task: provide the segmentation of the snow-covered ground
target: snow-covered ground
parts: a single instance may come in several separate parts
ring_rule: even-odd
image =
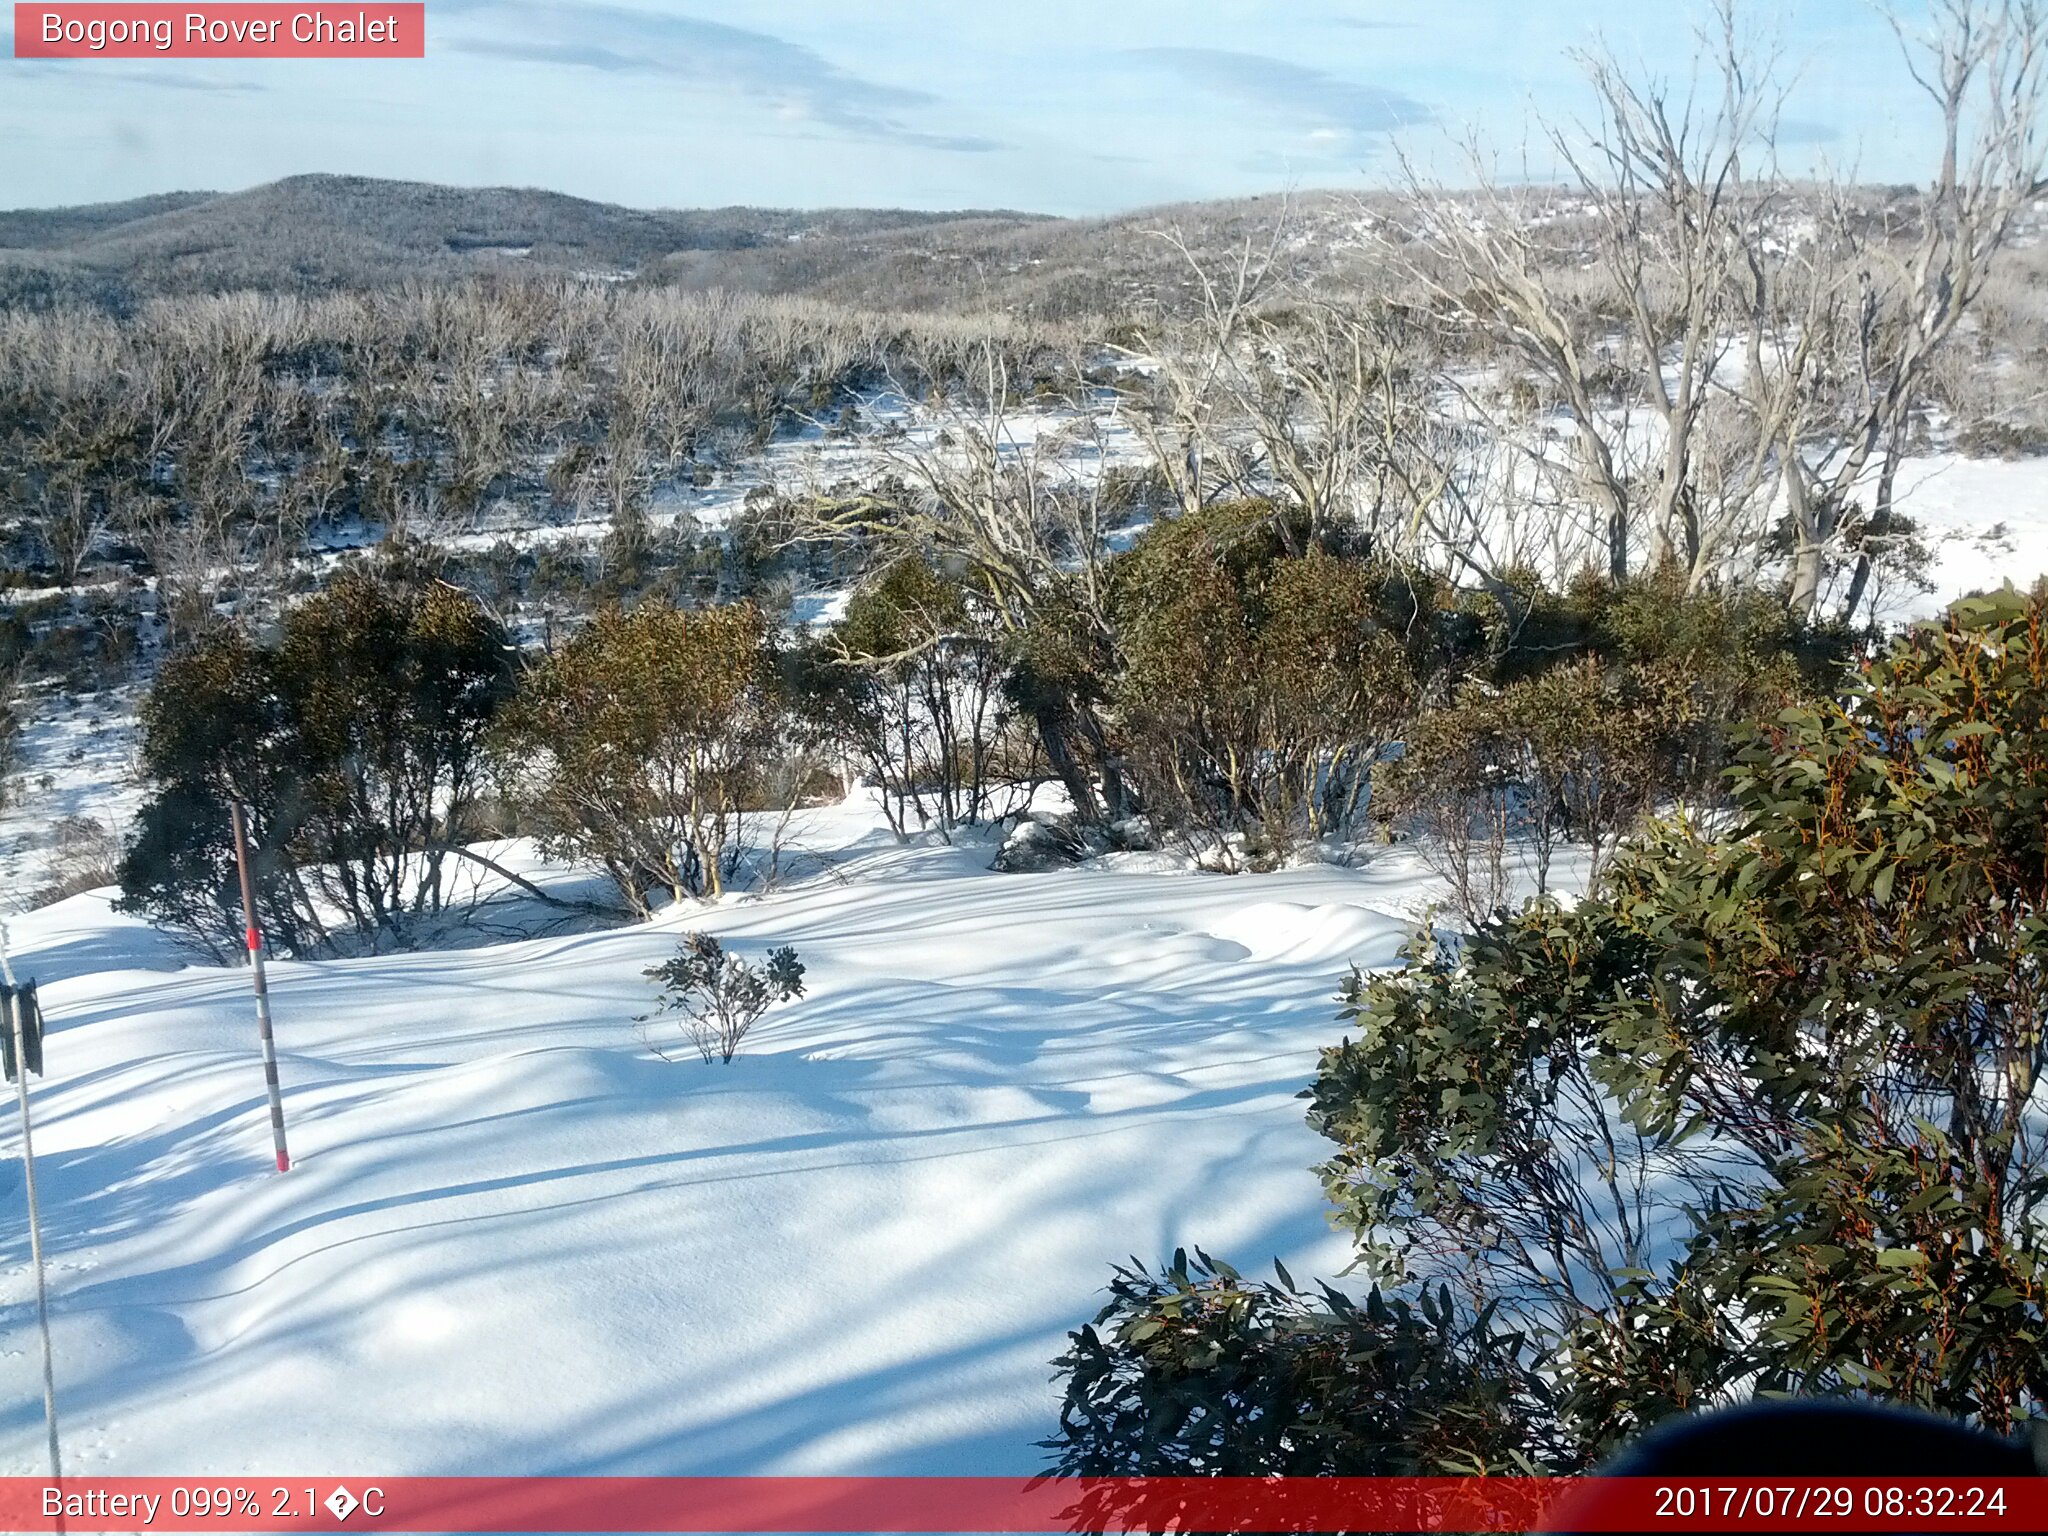
[[[79,695],[48,691],[23,699],[27,723],[21,735],[16,766],[0,799],[0,915],[26,906],[56,873],[52,865],[54,831],[69,818],[95,821],[119,838],[143,801],[136,769],[138,688]]]
[[[15,968],[41,981],[51,1024],[37,1135],[67,1467],[86,1474],[290,1472],[999,1473],[1036,1471],[1057,1407],[1048,1364],[1101,1299],[1110,1264],[1196,1242],[1249,1263],[1279,1255],[1296,1274],[1333,1274],[1346,1258],[1308,1168],[1320,1153],[1295,1096],[1340,1030],[1331,996],[1348,963],[1390,964],[1427,882],[1397,850],[1362,869],[1300,869],[1252,879],[1169,872],[1157,856],[1032,876],[989,872],[992,845],[896,847],[864,807],[815,812],[806,839],[835,863],[803,885],[631,929],[271,970],[295,1171],[273,1172],[246,971],[188,965],[165,939],[84,895],[11,920]],[[633,1022],[653,996],[641,970],[667,955],[684,925],[710,929],[747,957],[789,942],[808,966],[809,995],[770,1014],[731,1067],[657,1059]],[[8,1135],[0,1198],[0,1473],[32,1473],[41,1459],[39,1380],[16,1147]]]
[[[1880,615],[1890,623],[1934,616],[1958,596],[2012,582],[2023,590],[2048,573],[2048,459],[1972,459],[1950,454],[1911,458],[1902,463],[1896,493],[1900,508],[1916,519],[1931,550],[1930,591],[1878,593]]]

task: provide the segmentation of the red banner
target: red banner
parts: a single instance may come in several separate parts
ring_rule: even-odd
[[[191,1532],[348,1531],[484,1533],[579,1532],[942,1532],[1050,1533],[1071,1531],[1478,1532],[2048,1531],[2048,1480],[1901,1478],[1360,1479],[1212,1478],[1095,1479],[780,1477],[742,1478],[403,1478],[295,1476],[214,1481],[171,1478],[0,1478],[0,1531]]]
[[[14,4],[14,55],[30,59],[248,58],[424,58],[425,51],[424,3],[363,3],[352,4],[213,3],[196,5],[96,3]]]

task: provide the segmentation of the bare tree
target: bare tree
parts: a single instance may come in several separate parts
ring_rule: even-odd
[[[1278,271],[1274,256],[1289,227],[1284,212],[1261,240],[1249,237],[1225,262],[1205,261],[1177,231],[1156,232],[1192,274],[1198,304],[1192,319],[1135,327],[1134,343],[1117,348],[1129,364],[1129,416],[1180,511],[1191,511],[1222,495],[1273,499],[1297,515],[1281,528],[1291,545],[1320,545],[1342,528],[1391,551],[1414,522],[1417,510],[1442,493],[1443,465],[1422,450],[1441,366],[1433,335],[1417,313],[1366,294],[1327,295]]]
[[[114,524],[107,490],[89,485],[74,474],[44,485],[31,510],[29,523],[56,570],[61,586],[74,587]]]
[[[1581,56],[1598,107],[1595,123],[1577,134],[1550,127],[1547,142],[1569,173],[1569,191],[1502,187],[1473,153],[1479,191],[1462,197],[1428,185],[1410,168],[1410,202],[1421,243],[1397,247],[1398,257],[1442,311],[1493,338],[1566,418],[1572,489],[1600,518],[1598,550],[1610,579],[1625,580],[1638,553],[1655,563],[1683,558],[1703,575],[1726,531],[1769,478],[1760,466],[1720,482],[1713,513],[1692,467],[1725,367],[1742,338],[1735,272],[1758,251],[1771,219],[1773,176],[1752,177],[1747,159],[1767,150],[1780,97],[1767,66],[1757,67],[1737,34],[1731,0],[1722,0],[1700,54],[1710,64],[1685,84],[1634,80],[1607,54]],[[1777,295],[1769,286],[1752,295],[1752,309],[1770,310]],[[1762,284],[1775,271],[1760,265],[1754,276]],[[1756,361],[1761,364],[1769,342],[1760,334]],[[1772,463],[1768,452],[1755,452],[1753,466]]]
[[[1034,643],[1052,638],[1083,656],[1110,645],[1106,582],[1113,514],[1106,484],[1107,426],[1094,412],[1074,407],[1060,426],[1021,421],[1012,407],[1009,368],[997,340],[988,337],[973,350],[969,370],[952,391],[930,393],[912,407],[911,429],[877,442],[896,490],[852,496],[815,495],[797,501],[794,539],[858,540],[885,561],[908,556],[953,570],[990,613],[1014,661],[1022,661],[1040,680],[1028,704],[1049,762],[1068,790],[1077,812],[1090,820],[1126,814],[1126,788],[1094,704],[1047,657],[1034,667]],[[919,645],[937,645],[949,637],[936,633],[920,636]],[[899,379],[896,392],[912,400],[915,394]]]
[[[1889,15],[1913,82],[1933,105],[1941,123],[1939,169],[1901,228],[1888,219],[1869,230],[1845,220],[1839,232],[1854,279],[1854,299],[1836,336],[1836,362],[1846,379],[1830,439],[1785,454],[1785,485],[1796,542],[1791,597],[1795,610],[1811,614],[1818,603],[1829,560],[1850,536],[1881,540],[1890,531],[1901,438],[1933,379],[1937,360],[1981,295],[2022,211],[2045,191],[2040,120],[2044,63],[2048,63],[2048,12],[2035,0],[1937,0],[1925,25],[1914,27],[1895,12]],[[1842,613],[1853,617],[1871,575],[1872,550],[1867,545],[1857,553]],[[1852,507],[1859,492],[1870,496],[1869,512],[1859,520]]]
[[[1584,58],[1599,116],[1581,135],[1548,129],[1549,145],[1569,171],[1569,191],[1502,187],[1477,160],[1479,191],[1457,196],[1410,173],[1411,240],[1388,247],[1443,314],[1494,339],[1511,362],[1563,415],[1571,493],[1604,521],[1599,547],[1610,579],[1625,579],[1636,559],[1679,563],[1693,583],[1758,576],[1774,509],[1783,504],[1794,541],[1788,600],[1797,613],[1812,614],[1829,567],[1852,542],[1883,543],[1901,438],[1940,352],[1978,295],[2021,209],[2041,191],[2037,120],[2044,27],[2036,0],[1942,0],[1924,34],[1895,21],[1913,78],[1937,105],[1944,125],[1942,164],[1934,184],[1902,220],[1867,220],[1850,188],[1831,183],[1795,187],[1773,152],[1783,95],[1774,54],[1748,46],[1732,0],[1718,0],[1699,56],[1708,63],[1685,87],[1634,79],[1605,54]],[[1467,389],[1478,414],[1494,415],[1512,387]],[[1861,553],[1844,612],[1853,613],[1869,569]],[[1854,508],[1873,476],[1869,515]],[[1532,479],[1548,466],[1537,445]]]

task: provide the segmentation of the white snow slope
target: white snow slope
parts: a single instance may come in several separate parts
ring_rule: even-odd
[[[1419,887],[1416,869],[1395,853],[1365,870],[1314,869],[1240,878],[1104,869],[1017,876],[988,872],[989,846],[894,848],[862,810],[822,812],[811,842],[845,851],[839,871],[802,887],[617,931],[405,956],[272,967],[294,1172],[272,1171],[247,972],[186,965],[164,940],[85,895],[13,920],[15,967],[42,982],[51,1024],[37,1135],[67,1466],[81,1473],[1031,1473],[1056,1419],[1049,1361],[1098,1305],[1112,1262],[1196,1243],[1252,1266],[1280,1255],[1297,1274],[1333,1274],[1346,1258],[1308,1168],[1320,1155],[1298,1099],[1320,1048],[1341,1036],[1331,995],[1348,962],[1393,962]],[[731,1067],[656,1059],[632,1023],[653,997],[640,971],[667,955],[684,926],[708,927],[747,956],[791,942],[809,967],[809,995],[770,1014]],[[41,1393],[12,1117],[0,1179],[0,1474],[38,1470]]]

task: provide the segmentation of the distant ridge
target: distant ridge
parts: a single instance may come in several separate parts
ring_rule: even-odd
[[[679,253],[741,251],[803,238],[842,239],[969,221],[1019,228],[1041,217],[1010,211],[798,210],[734,207],[694,210],[638,210],[536,189],[458,187],[351,176],[304,174],[235,193],[178,192],[85,207],[0,211],[0,302],[71,299],[119,304],[155,293],[249,288],[298,290],[377,284],[403,275],[452,276],[519,263],[532,270],[634,272]]]
[[[1000,310],[1040,319],[1189,310],[1200,298],[1185,250],[1209,265],[1270,248],[1282,270],[1305,280],[1369,285],[1376,263],[1363,236],[1374,195],[1305,191],[1184,203],[1080,220],[1010,210],[792,209],[739,206],[697,209],[637,209],[530,188],[477,188],[322,174],[296,176],[235,193],[171,192],[120,203],[0,212],[0,308],[82,304],[128,313],[155,296],[236,291],[303,293],[502,275],[578,276],[767,295],[794,295],[878,310]]]

